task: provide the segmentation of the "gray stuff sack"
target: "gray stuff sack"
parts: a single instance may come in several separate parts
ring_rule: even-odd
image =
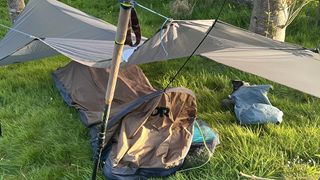
[[[242,86],[231,94],[231,97],[235,104],[234,108],[236,116],[240,124],[259,124],[272,123],[279,124],[282,122],[283,112],[271,104],[267,96],[268,91],[273,87],[270,85],[255,85],[251,86]]]

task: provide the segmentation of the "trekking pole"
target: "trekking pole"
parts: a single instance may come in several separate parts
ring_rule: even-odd
[[[105,138],[108,124],[108,120],[110,115],[111,105],[114,95],[117,79],[118,74],[121,60],[128,27],[129,20],[131,12],[132,5],[130,0],[122,0],[121,4],[118,22],[116,35],[114,48],[112,62],[111,71],[110,69],[108,84],[106,93],[105,98],[105,104],[102,122],[100,131],[98,135],[98,139],[97,150],[95,155],[92,176],[92,180],[96,180],[97,173],[100,163],[101,156],[105,142]]]

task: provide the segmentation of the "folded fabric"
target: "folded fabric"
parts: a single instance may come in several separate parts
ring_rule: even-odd
[[[237,118],[240,124],[255,124],[274,123],[278,124],[282,122],[283,112],[271,104],[267,96],[268,91],[273,87],[270,85],[255,85],[251,86],[242,86],[232,93],[231,97],[235,104],[234,110]]]

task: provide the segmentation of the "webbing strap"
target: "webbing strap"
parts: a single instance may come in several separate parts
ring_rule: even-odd
[[[140,27],[138,18],[137,13],[134,8],[132,8],[131,13],[131,17],[128,25],[128,29],[126,39],[125,44],[131,46],[131,47],[135,47],[139,45],[141,41],[141,29]],[[132,31],[134,32],[136,41],[134,44],[132,41],[132,34],[131,36]]]
[[[132,3],[129,1],[124,1],[121,3],[121,7],[125,9],[133,8],[132,7]]]

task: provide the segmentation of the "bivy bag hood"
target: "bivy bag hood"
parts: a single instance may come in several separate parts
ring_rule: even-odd
[[[161,90],[136,100],[141,102],[139,105],[133,108],[127,113],[119,117],[118,121],[122,123],[110,141],[111,148],[108,152],[105,162],[104,171],[106,177],[112,179],[140,177],[165,176],[172,174],[176,170],[183,164],[184,160],[188,153],[192,142],[193,128],[193,123],[195,119],[196,111],[196,104],[195,97],[190,90],[183,88],[172,88],[164,92]],[[110,121],[118,120],[111,118]]]

